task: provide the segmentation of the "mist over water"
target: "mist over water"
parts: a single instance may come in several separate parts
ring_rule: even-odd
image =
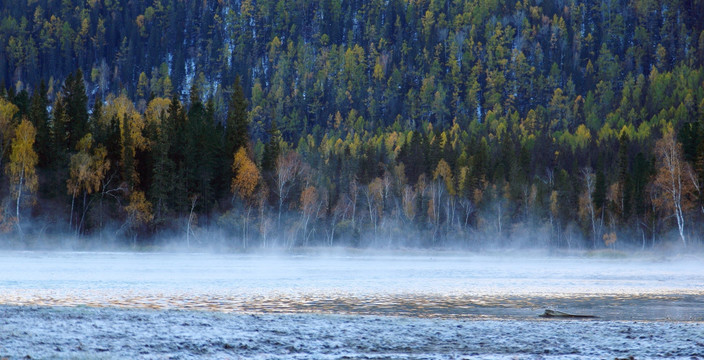
[[[530,257],[438,254],[432,256],[355,254],[313,255],[280,255],[187,253],[50,252],[2,252],[0,256],[0,304],[13,305],[79,306],[169,309],[190,309],[244,313],[324,313],[456,318],[533,318],[545,308],[557,308],[574,312],[592,313],[608,319],[671,320],[704,321],[704,263],[696,259],[680,260],[564,258],[541,256]]]
[[[56,252],[22,251],[0,252],[0,357],[63,358],[257,358],[295,359],[322,358],[448,359],[469,357],[482,359],[551,358],[589,359],[622,357],[691,359],[703,356],[704,306],[704,262],[693,256],[662,258],[637,257],[619,258],[558,257],[529,252],[518,256],[433,252],[428,254],[338,250],[326,252],[249,254],[126,252]],[[599,317],[583,320],[549,320],[538,317],[546,308]]]

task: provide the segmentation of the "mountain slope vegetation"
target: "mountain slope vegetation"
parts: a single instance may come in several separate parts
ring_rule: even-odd
[[[45,233],[62,234],[67,230],[79,237],[104,234],[137,244],[153,242],[160,235],[207,242],[208,234],[221,232],[232,246],[303,246],[318,245],[460,247],[478,248],[497,245],[584,247],[654,246],[669,241],[700,244],[704,221],[704,0],[504,1],[496,0],[238,1],[27,0],[0,5],[0,81],[4,84],[0,105],[0,165],[6,170],[0,178],[3,228],[21,243]],[[38,186],[28,188],[16,171],[27,133],[34,134]]]

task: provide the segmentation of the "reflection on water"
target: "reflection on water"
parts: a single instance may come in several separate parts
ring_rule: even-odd
[[[168,310],[176,309],[247,313],[319,313],[365,315],[381,315],[437,318],[514,319],[534,318],[546,308],[570,310],[575,313],[597,315],[600,319],[613,320],[647,320],[704,321],[704,293],[657,295],[606,295],[592,296],[581,294],[554,297],[532,296],[519,297],[507,296],[479,297],[453,296],[436,296],[405,294],[374,295],[362,297],[326,294],[284,294],[269,296],[253,296],[246,297],[201,294],[196,295],[188,294],[161,293],[141,294],[128,292],[70,291],[30,291],[16,290],[0,294],[0,304],[11,305],[110,307]]]
[[[528,259],[477,257],[359,257],[288,257],[193,254],[63,253],[0,252],[0,305],[78,306],[200,310],[247,313],[322,313],[421,317],[515,319],[534,318],[546,308],[560,309],[574,313],[589,314],[610,320],[657,320],[704,321],[704,265],[700,262],[667,262],[550,258]]]

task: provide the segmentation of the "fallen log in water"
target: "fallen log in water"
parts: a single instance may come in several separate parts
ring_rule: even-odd
[[[541,316],[540,314],[540,317],[549,318],[598,318],[598,316],[590,315],[583,315],[571,314],[560,311],[548,309],[547,308]]]

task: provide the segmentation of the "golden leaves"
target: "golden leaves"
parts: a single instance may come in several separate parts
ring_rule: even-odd
[[[609,247],[615,244],[618,238],[616,233],[615,232],[611,232],[603,235],[602,238],[604,242],[605,246]]]
[[[438,164],[434,172],[433,177],[434,180],[439,180],[437,179],[441,177],[449,194],[453,196],[456,194],[452,172],[448,163],[443,159],[441,159]]]
[[[83,191],[89,194],[96,192],[100,189],[100,184],[110,167],[109,159],[107,161],[107,151],[102,145],[93,150],[93,141],[92,134],[89,133],[79,141],[77,147],[78,153],[71,156],[69,170],[70,168],[70,176],[67,182],[67,190],[69,195],[76,196],[79,192]]]
[[[19,111],[18,107],[1,97],[0,98],[0,163],[10,145],[10,139],[13,134],[15,123],[14,118],[15,114]]]
[[[130,194],[130,200],[129,205],[124,208],[128,215],[128,222],[134,226],[137,225],[150,223],[153,218],[152,209],[152,204],[148,201],[146,199],[144,192],[140,191],[135,191]]]
[[[161,115],[168,116],[168,112],[171,100],[167,98],[158,97],[151,100],[148,104],[144,116],[148,124],[154,123],[159,125],[161,122]]]
[[[10,157],[10,162],[6,168],[6,172],[10,178],[13,197],[16,198],[22,190],[32,193],[36,191],[38,186],[38,179],[35,169],[39,158],[33,148],[36,134],[36,130],[30,121],[25,118],[15,130],[15,136],[12,145],[12,151]]]
[[[311,215],[314,211],[317,206],[319,197],[317,189],[313,186],[307,186],[302,192],[300,198],[301,205],[301,209],[305,215]]]
[[[231,187],[232,192],[236,194],[246,201],[252,201],[254,192],[261,179],[261,176],[258,169],[252,160],[248,157],[244,147],[240,147],[238,151],[235,154],[232,169],[236,174],[232,180]]]
[[[117,97],[108,97],[106,105],[104,109],[104,116],[100,117],[105,121],[109,121],[116,116],[119,121],[121,133],[124,134],[123,123],[123,119],[127,120],[128,127],[131,138],[134,145],[135,149],[144,150],[149,148],[149,140],[143,135],[143,131],[146,126],[145,118],[137,111],[132,101],[128,99],[124,93]],[[126,139],[122,139],[123,144]]]

